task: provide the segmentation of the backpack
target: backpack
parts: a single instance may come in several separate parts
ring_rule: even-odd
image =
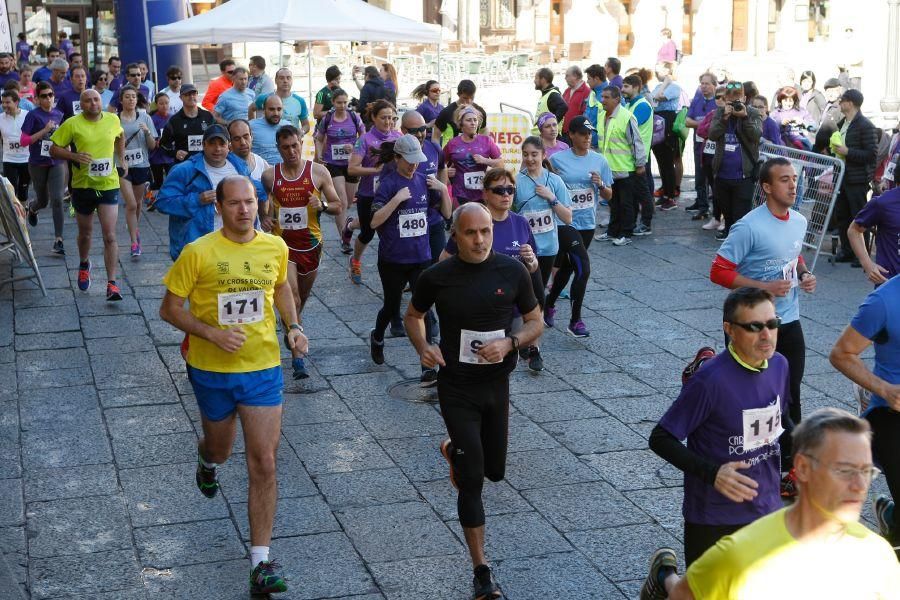
[[[327,130],[331,123],[335,110],[332,108],[323,118],[319,125],[317,125],[316,130],[324,134],[327,134]],[[358,133],[361,127],[364,133],[366,130],[361,118],[357,113],[348,109],[348,113]]]
[[[665,118],[657,114],[654,114],[653,119],[653,131],[651,141],[651,146],[657,145],[663,142],[666,136],[666,123]]]

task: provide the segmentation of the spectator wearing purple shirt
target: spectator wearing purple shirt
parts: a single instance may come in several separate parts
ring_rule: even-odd
[[[774,145],[784,145],[779,125],[776,121],[769,116],[768,102],[765,96],[757,95],[752,99],[751,106],[757,110],[763,116],[762,131],[762,139]]]
[[[780,435],[791,432],[792,424],[787,408],[790,396],[787,360],[775,351],[779,324],[772,294],[766,290],[745,287],[732,291],[724,301],[723,326],[729,342],[726,350],[702,363],[684,385],[679,395],[650,434],[649,446],[655,453],[685,473],[683,506],[685,562],[688,566],[722,537],[782,507],[780,492]]]
[[[17,36],[18,40],[15,45],[15,58],[16,62],[19,67],[23,65],[28,64],[32,50],[31,45],[26,40],[26,35],[24,32],[20,32]]]
[[[69,57],[75,50],[73,43],[68,39],[68,35],[65,31],[61,31],[58,35],[59,41],[58,48],[67,60]]]
[[[623,85],[623,78],[620,74],[621,70],[621,61],[615,57],[609,57],[604,66],[605,73],[608,79],[608,86],[616,87],[621,90]]]
[[[124,76],[122,69],[121,59],[117,56],[113,56],[108,59],[107,68],[109,79],[108,89],[113,92],[114,92],[125,83]]]
[[[700,165],[704,146],[706,140],[697,133],[697,128],[706,116],[708,114],[716,109],[715,94],[716,84],[715,75],[707,72],[702,74],[699,78],[699,88],[690,105],[686,117],[686,125],[694,130],[694,165]],[[695,184],[697,198],[694,204],[685,210],[696,212],[692,220],[703,220],[708,218],[710,189],[712,181],[707,181],[702,168],[696,168]]]

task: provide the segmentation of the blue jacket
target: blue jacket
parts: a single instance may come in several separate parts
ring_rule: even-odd
[[[597,118],[602,107],[600,103],[602,92],[609,86],[608,82],[604,82],[593,88],[587,102],[584,115],[588,118],[590,124],[597,127]],[[592,133],[591,146],[596,148],[598,144],[598,139],[596,131]]]
[[[199,198],[201,193],[214,189],[205,167],[204,154],[201,152],[176,165],[166,177],[158,195],[155,205],[160,212],[169,215],[170,256],[176,261],[185,245],[214,230],[215,218],[215,204],[202,204]],[[234,154],[229,152],[227,159],[235,168],[238,173],[250,178],[250,172],[245,162]],[[261,182],[253,180],[259,201],[263,202],[268,198]]]

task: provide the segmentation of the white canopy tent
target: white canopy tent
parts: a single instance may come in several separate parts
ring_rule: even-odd
[[[151,44],[158,45],[211,43],[217,44],[253,42],[318,41],[346,41],[428,43],[441,44],[441,29],[438,25],[423,24],[378,8],[360,0],[230,0],[207,12],[176,23],[152,27]],[[310,90],[312,94],[311,76],[310,72]]]

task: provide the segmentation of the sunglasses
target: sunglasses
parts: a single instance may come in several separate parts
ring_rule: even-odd
[[[726,84],[726,89],[739,89],[743,90],[743,84],[739,82],[734,82]]]
[[[762,331],[763,329],[776,330],[781,326],[781,318],[776,317],[776,318],[768,320],[764,322],[755,321],[747,323],[731,322],[731,324],[738,326],[749,332],[758,333]]]
[[[226,69],[225,74],[230,75],[234,74],[235,70],[227,70]]]
[[[172,80],[181,80],[182,78],[183,77],[179,75],[177,76],[170,76],[169,79]]]
[[[52,92],[47,92],[49,93],[45,93],[39,94],[39,98],[50,98],[54,97],[54,93]]]
[[[434,88],[427,91],[430,93],[439,93],[441,92],[441,88]]]
[[[428,128],[427,126],[420,126],[422,127],[413,128],[409,128],[407,131],[408,134],[416,135],[420,133],[423,133],[427,132]]]
[[[724,98],[724,95],[720,94],[716,94],[718,95],[715,95],[715,99],[720,100]]]
[[[141,77],[141,75],[138,71],[137,73],[129,73],[128,72],[127,77],[131,78],[132,77]]]
[[[515,186],[496,186],[487,189],[495,195],[503,196],[508,195],[514,195],[516,190]]]

